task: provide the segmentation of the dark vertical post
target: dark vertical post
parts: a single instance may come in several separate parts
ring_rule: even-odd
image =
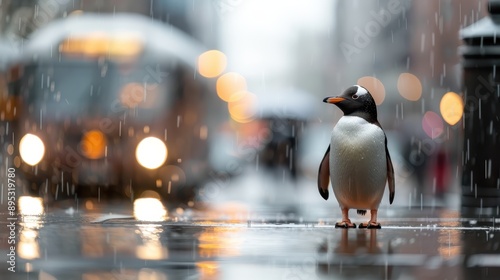
[[[462,179],[462,207],[466,209],[475,209],[476,213],[498,215],[500,204],[500,72],[500,50],[500,0],[490,0],[488,6],[489,16],[461,30],[460,35],[465,44],[460,48],[460,52],[463,57],[463,86],[465,106],[464,115],[464,139],[462,157],[463,168]]]

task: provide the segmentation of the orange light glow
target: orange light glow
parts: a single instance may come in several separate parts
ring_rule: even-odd
[[[128,83],[123,86],[120,92],[120,96],[119,96],[121,104],[128,108],[133,108],[137,107],[146,108],[150,108],[156,105],[157,100],[158,102],[160,92],[158,84],[153,83],[151,84],[143,84],[135,82],[131,82],[133,83]]]
[[[443,122],[440,116],[436,113],[431,111],[427,111],[424,115],[422,121],[422,127],[424,131],[427,135],[433,139],[437,138],[438,137],[443,133],[444,127]]]
[[[59,52],[70,55],[82,55],[90,57],[94,57],[106,55],[112,58],[129,57],[133,57],[139,55],[143,48],[143,44],[138,35],[125,32],[112,35],[101,32],[97,32],[81,37],[73,37],[67,38],[64,42],[59,45]]]
[[[14,96],[7,96],[7,90],[3,91],[3,90],[4,89],[0,88],[0,120],[3,121],[12,121],[16,118],[17,112],[20,102],[18,97]]]
[[[240,236],[243,233],[241,229],[237,228],[222,228],[217,226],[212,228],[208,228],[201,233],[198,237],[198,244],[199,252],[200,256],[204,258],[221,257],[232,257],[237,256],[241,254],[240,249],[241,244],[242,240]]]
[[[364,76],[366,77],[359,78],[357,82],[357,84],[358,84],[366,88],[371,94],[374,99],[376,104],[378,105],[382,104],[385,98],[386,93],[385,92],[385,88],[382,82],[378,79],[374,77],[370,76]]]
[[[257,101],[257,97],[253,93],[246,91],[241,91],[234,94],[228,104],[228,108],[231,118],[237,122],[242,123],[247,123],[253,120],[255,113],[255,105]]]
[[[457,93],[451,92],[447,92],[442,98],[440,104],[440,112],[443,118],[447,123],[451,125],[455,125],[462,117],[464,109],[463,99]]]
[[[94,208],[94,202],[93,204],[92,200],[87,200],[85,203],[85,208],[88,210],[93,210]]]
[[[241,75],[232,71],[221,76],[217,79],[216,88],[218,96],[224,101],[229,102],[234,94],[238,92],[247,90],[247,84],[245,78]]]
[[[201,261],[196,263],[196,267],[197,267],[200,273],[201,278],[199,279],[219,279],[219,268],[217,263],[213,261]]]
[[[399,92],[401,96],[408,100],[412,101],[416,101],[420,99],[422,94],[422,85],[419,79],[414,75],[410,73],[401,73],[398,79],[397,86]]]
[[[107,142],[105,135],[101,132],[97,130],[91,130],[84,134],[81,143],[81,148],[84,155],[90,159],[97,159],[101,158],[105,155],[105,151]]]
[[[201,54],[198,59],[198,71],[203,77],[211,78],[219,76],[225,69],[227,64],[227,60],[225,54],[220,51],[216,50],[210,50]]]

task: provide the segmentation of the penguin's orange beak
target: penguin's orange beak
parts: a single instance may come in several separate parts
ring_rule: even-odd
[[[323,102],[328,103],[335,104],[340,102],[344,100],[345,100],[345,98],[339,97],[328,97],[324,99]]]

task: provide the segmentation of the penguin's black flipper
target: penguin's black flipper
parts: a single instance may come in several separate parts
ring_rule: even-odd
[[[394,199],[395,193],[395,184],[394,171],[390,155],[387,146],[387,138],[385,139],[386,159],[387,173],[387,177],[389,192],[389,198],[390,204],[392,204]]]
[[[328,199],[329,195],[328,187],[329,183],[330,173],[329,175],[330,170],[329,165],[330,151],[330,147],[329,145],[319,167],[318,176],[318,189],[321,196],[326,200]]]

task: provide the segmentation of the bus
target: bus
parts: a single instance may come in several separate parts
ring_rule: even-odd
[[[174,27],[140,15],[124,14],[82,14],[57,20],[36,31],[25,45],[20,61],[12,68],[19,73],[14,94],[18,102],[16,112],[13,163],[22,179],[18,187],[24,193],[40,196],[49,201],[65,198],[91,197],[99,199],[154,197],[174,203],[187,203],[193,199],[196,189],[206,177],[209,167],[207,163],[209,130],[214,123],[213,113],[221,110],[213,107],[213,87],[208,80],[196,74],[196,58],[205,50],[200,44]]]

